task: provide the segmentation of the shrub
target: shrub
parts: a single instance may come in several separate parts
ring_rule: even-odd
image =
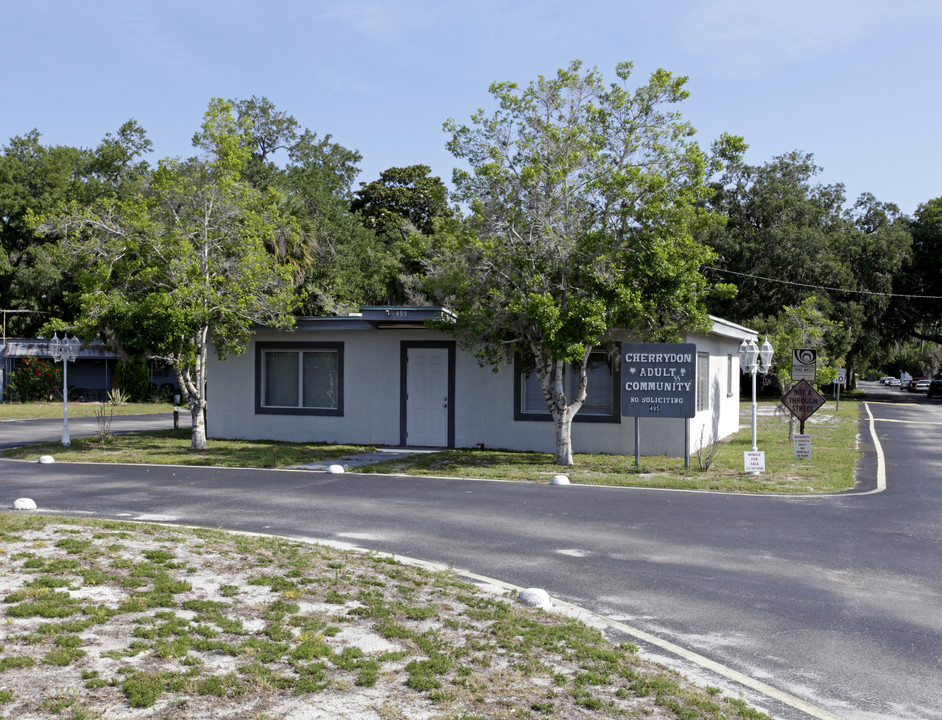
[[[116,364],[115,373],[116,385],[131,402],[143,402],[147,397],[151,372],[145,364],[126,361],[121,361]]]
[[[22,402],[41,401],[49,401],[62,387],[62,370],[56,364],[49,360],[41,358],[27,358],[22,367],[10,375],[8,387],[13,398]]]

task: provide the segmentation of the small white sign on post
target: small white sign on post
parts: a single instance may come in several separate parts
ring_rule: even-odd
[[[744,454],[744,461],[745,471],[748,473],[761,473],[765,471],[765,455],[764,451],[746,451]]]
[[[794,455],[795,459],[811,459],[812,454],[811,450],[812,446],[811,440],[811,436],[807,434],[794,434]]]

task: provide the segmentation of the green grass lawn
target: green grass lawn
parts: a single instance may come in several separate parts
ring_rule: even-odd
[[[685,469],[684,458],[658,456],[641,458],[641,467],[636,469],[634,456],[591,454],[575,454],[573,467],[565,468],[555,465],[551,454],[513,452],[496,450],[461,449],[422,455],[371,465],[370,472],[381,472],[548,482],[557,474],[565,474],[572,483],[625,486],[693,489],[718,491],[792,493],[841,491],[853,488],[858,454],[856,446],[858,402],[843,401],[838,415],[831,404],[819,410],[806,424],[806,434],[812,435],[812,459],[795,460],[793,443],[789,438],[789,420],[784,412],[773,412],[782,404],[772,401],[760,403],[756,447],[765,453],[766,472],[757,476],[744,473],[744,452],[751,450],[751,404],[743,403],[741,407],[741,431],[719,444],[709,468],[701,469],[697,455],[691,456],[689,470]]]
[[[90,417],[95,415],[98,410],[104,408],[116,415],[149,414],[170,412],[173,406],[168,403],[131,403],[120,405],[112,405],[108,403],[91,403],[69,402],[68,407],[69,417]],[[63,414],[63,402],[37,403],[0,403],[0,421],[11,420],[62,418]]]
[[[187,428],[111,435],[104,443],[98,437],[72,438],[70,447],[66,448],[57,442],[27,446],[3,451],[5,458],[37,459],[43,455],[53,455],[57,462],[84,462],[139,463],[199,466],[285,468],[374,450],[375,446],[316,443],[291,443],[272,441],[212,440],[206,450],[195,450],[190,447],[191,431]]]
[[[795,460],[787,413],[778,401],[761,402],[758,423],[758,449],[765,452],[766,471],[756,476],[744,473],[744,452],[751,449],[751,419],[749,402],[741,405],[741,431],[717,445],[712,462],[706,462],[706,453],[692,456],[687,470],[682,457],[641,457],[641,467],[636,469],[633,455],[576,454],[574,467],[557,467],[551,454],[471,449],[448,450],[374,464],[362,472],[463,477],[546,483],[556,474],[565,473],[572,483],[621,486],[673,488],[737,492],[814,493],[842,491],[854,487],[858,451],[856,447],[858,402],[845,399],[837,413],[832,403],[819,410],[806,424],[806,433],[812,436],[812,459]],[[73,438],[71,448],[63,448],[58,442],[3,451],[3,456],[33,460],[47,453],[60,462],[122,462],[239,467],[285,468],[373,450],[373,446],[283,443],[272,441],[210,440],[208,450],[191,450],[189,429],[111,435],[105,442],[97,438]]]

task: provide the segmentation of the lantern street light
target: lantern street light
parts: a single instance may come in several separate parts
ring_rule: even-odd
[[[771,368],[771,364],[774,353],[773,347],[766,338],[760,349],[753,340],[743,340],[738,353],[741,368],[749,372],[752,377],[752,451],[757,452],[757,412],[756,389],[756,372],[766,374]]]
[[[54,362],[63,362],[63,420],[62,445],[66,447],[70,446],[70,441],[68,425],[68,399],[67,374],[68,362],[75,362],[81,343],[80,339],[76,337],[69,339],[66,332],[65,337],[60,340],[55,333],[49,345],[50,352]]]

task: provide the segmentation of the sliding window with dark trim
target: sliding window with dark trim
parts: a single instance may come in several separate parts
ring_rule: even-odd
[[[574,418],[574,422],[617,423],[621,422],[620,358],[617,353],[601,351],[591,353],[587,366],[587,396],[585,402]],[[514,420],[548,421],[552,419],[536,374],[523,372],[519,357],[514,358]],[[567,400],[571,401],[578,381],[578,364],[566,366],[564,383]]]
[[[257,342],[255,349],[255,413],[260,414],[305,415],[343,415],[343,343],[315,342]]]

